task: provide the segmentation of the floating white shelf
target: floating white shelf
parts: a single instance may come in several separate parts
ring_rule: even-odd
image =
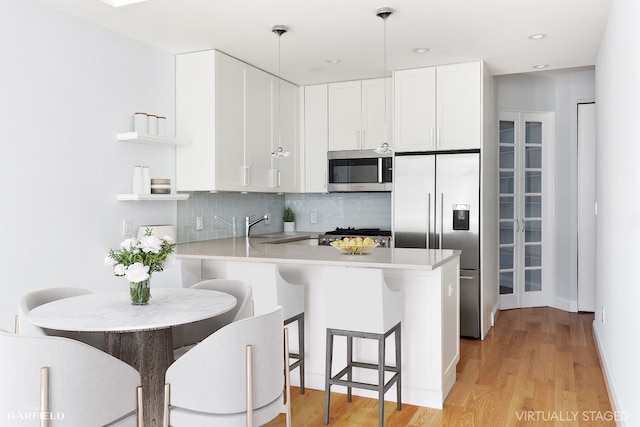
[[[125,141],[149,144],[155,145],[170,146],[185,146],[189,143],[186,141],[173,138],[153,135],[144,134],[136,132],[127,132],[125,133],[117,133],[117,140],[121,141]]]
[[[186,200],[189,198],[190,194],[179,193],[181,194],[118,194],[117,196],[118,200],[123,201],[167,201],[176,200],[174,201]]]

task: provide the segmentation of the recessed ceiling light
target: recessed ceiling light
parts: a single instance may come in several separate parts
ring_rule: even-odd
[[[101,0],[105,3],[111,6],[115,7],[119,7],[128,5],[132,4],[147,1],[145,0]]]
[[[330,59],[325,61],[328,63],[333,64],[337,64],[341,62],[341,60],[337,59]]]
[[[528,37],[529,38],[533,40],[537,40],[542,39],[546,37],[546,34],[539,33],[537,34],[533,34]]]
[[[421,47],[422,48],[415,48],[411,50],[415,53],[425,53],[429,51],[429,50],[430,49]]]
[[[550,65],[546,64],[537,64],[539,65],[534,65],[533,68],[538,69],[543,69],[548,67]]]

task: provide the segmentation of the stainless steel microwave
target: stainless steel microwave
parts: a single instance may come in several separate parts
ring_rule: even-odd
[[[327,188],[329,192],[359,192],[392,191],[393,153],[379,154],[371,150],[347,150],[345,151],[328,151],[328,179]]]

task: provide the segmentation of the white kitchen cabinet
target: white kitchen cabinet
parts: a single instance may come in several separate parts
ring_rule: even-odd
[[[303,135],[304,143],[303,147],[304,151],[304,159],[303,170],[304,183],[301,190],[306,193],[322,193],[327,192],[327,174],[328,162],[327,158],[328,144],[328,84],[304,86],[304,130]]]
[[[469,149],[481,148],[483,107],[483,79],[481,62],[467,63],[398,71],[394,72],[394,145],[397,151],[423,151]]]
[[[274,111],[278,113],[275,117],[280,117],[279,123],[276,119],[273,135],[271,152],[275,151],[280,147],[289,154],[285,157],[271,158],[272,177],[271,186],[279,192],[296,192],[300,190],[300,156],[299,143],[300,103],[300,88],[288,82],[280,80],[280,85],[276,87],[276,93]]]
[[[177,190],[182,191],[241,191],[264,192],[294,191],[298,184],[297,171],[291,164],[297,164],[299,156],[295,131],[285,130],[287,145],[290,134],[294,136],[289,146],[283,147],[291,154],[286,159],[289,163],[274,160],[270,154],[278,147],[276,138],[280,123],[291,128],[297,127],[297,106],[288,104],[296,102],[297,97],[283,96],[282,104],[278,104],[278,78],[217,51],[204,51],[176,56],[176,129],[179,136],[189,140],[191,144],[177,149]],[[291,94],[292,90],[285,81],[280,87],[283,93]],[[290,115],[281,121],[278,115],[280,111]]]
[[[385,135],[385,130],[389,136],[392,130],[385,128],[385,113],[388,127],[391,127],[391,80],[382,78],[368,80],[333,83],[328,85],[328,98],[329,150],[375,149],[388,139]],[[385,89],[388,94],[385,98]]]

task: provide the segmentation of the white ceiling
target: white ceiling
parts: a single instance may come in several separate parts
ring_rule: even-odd
[[[375,14],[379,7],[388,6],[397,10],[387,21],[387,70],[403,69],[484,59],[493,74],[532,72],[535,64],[549,64],[548,70],[594,65],[612,0],[378,0],[374,2],[367,0],[150,0],[115,8],[100,0],[37,0],[43,4],[174,54],[209,49],[217,49],[271,73],[278,75],[278,37],[270,31],[273,25],[282,24],[290,28],[281,38],[281,77],[299,85],[379,77],[384,74],[384,21]],[[527,36],[542,32],[548,36],[541,40],[531,40]],[[417,47],[430,48],[429,53],[417,54],[411,51]],[[327,59],[341,59],[340,64],[328,64]]]

